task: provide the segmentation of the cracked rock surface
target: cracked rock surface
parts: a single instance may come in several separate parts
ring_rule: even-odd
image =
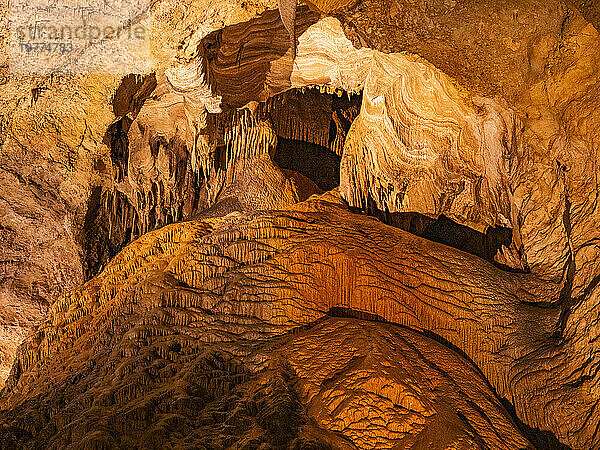
[[[15,75],[4,58],[0,70],[0,379],[0,447],[5,448],[485,448],[555,448],[600,449],[599,239],[600,61],[599,11],[595,1],[316,0],[302,5],[292,1],[160,0],[142,20],[152,25],[155,68],[147,74]]]

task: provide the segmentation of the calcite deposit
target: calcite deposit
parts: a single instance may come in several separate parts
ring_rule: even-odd
[[[365,448],[481,449],[550,448],[600,449],[600,353],[599,242],[600,61],[599,8],[594,1],[526,0],[470,1],[344,0],[280,1],[192,0],[155,2],[140,21],[152,30],[153,71],[143,73],[17,75],[2,65],[0,136],[0,377],[0,448]]]

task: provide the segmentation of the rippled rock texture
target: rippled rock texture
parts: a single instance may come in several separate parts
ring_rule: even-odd
[[[181,443],[219,446],[311,440],[338,448],[353,442],[361,448],[389,447],[429,443],[439,449],[456,444],[511,448],[529,445],[479,372],[468,360],[420,333],[393,325],[371,324],[357,320],[321,320],[327,314],[339,315],[366,310],[363,317],[409,324],[418,329],[428,321],[435,322],[436,300],[425,296],[432,286],[417,287],[413,302],[400,300],[404,290],[398,282],[420,274],[403,274],[408,253],[427,259],[427,241],[412,243],[410,237],[369,218],[355,218],[333,204],[317,202],[283,214],[248,215],[168,226],[141,238],[120,253],[94,281],[54,303],[47,321],[22,347],[2,401],[5,408],[13,408],[3,422],[5,433],[14,432],[14,441],[27,446],[50,442],[56,448],[75,442],[97,445],[155,445],[181,439]],[[459,340],[484,328],[473,315],[464,319],[463,336],[447,336]],[[485,343],[472,351],[479,360],[491,351]],[[381,243],[380,248],[363,248],[367,240]],[[454,298],[457,307],[477,301]],[[423,310],[421,325],[411,310]],[[491,277],[501,275],[493,267],[485,268]],[[445,286],[458,282],[447,272]],[[482,292],[479,308],[489,309]],[[68,402],[55,414],[55,402]],[[387,292],[395,278],[397,292]],[[54,385],[51,398],[42,393]],[[448,434],[439,435],[440,427],[448,427]],[[503,280],[509,288],[514,279]]]
[[[289,1],[240,3],[209,1],[156,2],[148,18],[156,24],[157,70],[144,75],[4,76],[0,180],[0,275],[0,378],[7,380],[0,397],[0,444],[6,448],[66,447],[349,448],[600,448],[600,369],[598,280],[600,79],[600,41],[597,8],[594,2],[536,1],[374,1],[319,0],[304,6]]]

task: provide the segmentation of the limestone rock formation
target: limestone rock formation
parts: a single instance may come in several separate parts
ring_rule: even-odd
[[[521,0],[484,1],[320,0],[297,5],[296,1],[160,0],[140,19],[153,30],[154,72],[141,74],[17,75],[2,66],[0,142],[0,379],[7,382],[0,395],[0,445],[4,448],[140,448],[174,446],[201,448],[600,448],[600,360],[598,279],[600,104],[600,40],[596,2]]]
[[[140,238],[120,253],[94,281],[53,304],[47,322],[22,346],[1,406],[13,409],[2,426],[23,446],[48,442],[58,448],[78,441],[96,445],[125,445],[125,438],[144,446],[159,429],[166,441],[177,435],[180,425],[194,419],[199,410],[215,408],[209,397],[236,387],[233,403],[259,401],[244,396],[257,394],[262,388],[245,386],[240,381],[253,380],[269,391],[283,382],[281,395],[290,397],[292,412],[306,419],[267,418],[261,426],[260,416],[270,413],[268,402],[280,400],[273,394],[267,395],[267,404],[256,412],[259,428],[257,438],[281,421],[301,436],[321,433],[319,440],[338,448],[348,441],[361,448],[430,443],[441,449],[455,443],[509,448],[529,446],[472,363],[439,344],[413,331],[390,325],[370,325],[350,320],[311,325],[329,311],[355,310],[415,326],[419,325],[411,311],[436,306],[391,300],[401,296],[379,291],[392,285],[378,280],[373,272],[385,251],[390,255],[386,277],[399,277],[406,252],[428,256],[400,232],[367,218],[350,223],[351,215],[330,203],[310,202],[282,215],[232,215],[225,218],[171,225]],[[58,416],[43,420],[55,407],[43,393],[52,386],[62,386],[54,401],[71,401]],[[200,423],[186,425],[195,432],[180,437],[187,444],[204,444]],[[362,234],[385,244],[364,254],[358,240]],[[137,437],[117,425],[125,410],[132,424],[140,423]],[[149,402],[164,401],[164,413],[150,420],[145,411]],[[273,337],[309,325],[307,332],[281,340]],[[193,372],[206,371],[207,381],[193,380]],[[28,414],[31,409],[17,406],[35,403],[36,418]],[[437,435],[440,426],[449,426],[449,434]],[[97,412],[81,422],[83,410]],[[478,333],[475,323],[463,333]],[[156,431],[147,430],[148,420],[156,424]],[[344,287],[344,278],[350,276],[354,281]],[[322,237],[323,232],[333,244],[331,248]],[[116,418],[106,417],[107,406]],[[355,249],[350,253],[344,251],[345,245]],[[303,430],[302,419],[311,425]],[[209,371],[222,373],[216,379]],[[171,384],[171,394],[162,391]]]
[[[139,111],[149,93],[148,84],[131,83],[135,76],[122,77],[117,74],[78,74],[27,75],[11,73],[8,59],[8,5],[2,4],[0,82],[0,100],[2,107],[0,119],[0,272],[0,385],[6,379],[18,345],[30,330],[42,320],[50,303],[98,273],[99,269],[125,244],[136,236],[133,217],[135,212],[116,184],[122,182],[124,133],[128,123]],[[212,30],[253,17],[276,4],[267,2],[242,3],[205,0],[207,1],[162,2],[155,4],[152,14],[158,74],[170,67],[180,39],[189,34],[189,24],[201,18],[204,29]],[[116,147],[111,148],[111,137],[116,139]]]

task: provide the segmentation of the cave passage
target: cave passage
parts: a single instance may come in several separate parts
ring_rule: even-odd
[[[271,117],[278,138],[273,160],[280,168],[297,172],[312,180],[322,191],[328,191],[340,186],[340,166],[345,138],[354,120],[358,116],[362,102],[362,94],[340,95],[322,93],[315,89],[302,90],[294,89],[277,96],[267,102],[264,109]],[[509,247],[512,241],[512,229],[504,227],[490,227],[485,234],[458,223],[443,215],[436,219],[417,213],[391,213],[380,211],[371,205],[366,211],[354,211],[358,213],[365,212],[387,224],[401,229],[423,238],[455,248],[477,256],[490,262],[505,270],[516,270],[495,262],[494,258],[502,246]],[[323,138],[329,117],[328,138]],[[293,139],[299,135],[305,139]],[[327,146],[318,144],[326,141]]]
[[[330,93],[321,92],[317,89],[292,89],[269,99],[262,108],[271,118],[278,142],[273,159],[280,168],[297,172],[312,180],[322,191],[328,191],[340,186],[340,165],[344,142],[352,123],[359,113],[362,102],[362,94],[349,94],[345,92]]]
[[[287,139],[278,137],[278,142],[274,158],[274,162],[281,168],[291,170],[300,173],[313,181],[318,187],[324,191],[329,191],[339,186],[340,180],[340,165],[341,157],[336,154],[329,149],[318,145],[307,142]]]
[[[512,229],[505,227],[489,227],[485,234],[458,223],[443,215],[435,219],[422,214],[410,212],[402,213],[385,213],[370,209],[371,214],[386,224],[403,230],[420,237],[455,248],[474,255],[486,260],[505,270],[516,271],[516,270],[498,263],[493,258],[503,246],[509,247],[512,241]]]

